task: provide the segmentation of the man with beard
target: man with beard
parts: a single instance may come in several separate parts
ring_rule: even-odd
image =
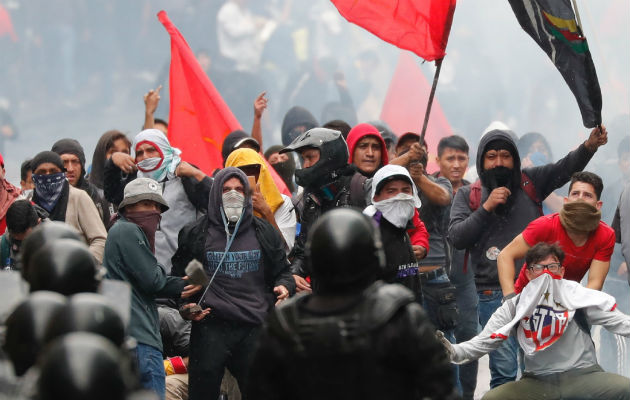
[[[118,218],[110,230],[105,249],[104,263],[108,278],[128,282],[132,289],[131,317],[128,332],[137,342],[136,354],[142,386],[154,391],[163,399],[165,395],[165,374],[162,359],[162,344],[159,328],[159,320],[155,297],[187,298],[201,289],[199,285],[187,285],[185,278],[167,276],[155,257],[156,233],[163,212],[170,208],[161,194],[161,188],[157,182],[148,178],[138,178],[125,186],[123,199],[119,206]]]
[[[487,133],[479,143],[476,166],[481,179],[469,186],[459,189],[453,202],[449,227],[449,236],[456,249],[467,249],[466,267],[475,271],[475,280],[479,301],[479,322],[484,327],[492,314],[500,305],[503,297],[498,275],[496,261],[500,251],[532,221],[542,215],[541,202],[555,189],[565,184],[573,173],[583,169],[599,147],[607,142],[607,133],[604,127],[593,129],[588,139],[576,149],[554,164],[521,169],[519,155],[514,141],[508,131],[494,130]],[[490,353],[491,388],[516,379],[517,369],[517,347],[513,338],[499,348]]]
[[[87,193],[70,185],[66,177],[62,159],[58,154],[51,151],[44,151],[37,154],[31,161],[32,177],[35,187],[32,201],[47,211],[50,220],[64,222],[74,227],[81,234],[88,245],[91,253],[98,262],[102,263],[105,244],[107,233],[94,203]]]
[[[52,146],[51,151],[58,153],[62,160],[65,170],[66,177],[72,186],[85,191],[93,201],[106,228],[110,221],[110,214],[108,204],[99,193],[97,188],[88,181],[85,177],[85,165],[86,161],[84,151],[79,142],[73,139],[60,139]]]
[[[565,279],[580,282],[588,271],[588,281],[586,287],[597,290],[601,290],[608,272],[615,241],[615,231],[601,220],[602,201],[599,200],[603,189],[602,179],[594,173],[583,171],[572,175],[568,196],[564,198],[564,204],[560,212],[538,218],[530,223],[524,231],[502,250],[497,259],[498,274],[504,296],[520,293],[528,281],[525,275],[525,269],[521,268],[515,284],[514,280],[516,268],[515,260],[522,259],[530,248],[538,242],[558,243],[566,254],[563,266],[566,270]]]

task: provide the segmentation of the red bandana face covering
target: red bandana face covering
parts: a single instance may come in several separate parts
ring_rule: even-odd
[[[151,211],[145,211],[125,212],[124,214],[125,218],[139,226],[143,231],[147,237],[151,248],[151,252],[155,253],[155,234],[157,230],[159,224],[161,220],[161,212],[156,210]]]

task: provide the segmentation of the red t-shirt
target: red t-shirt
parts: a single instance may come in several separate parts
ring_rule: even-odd
[[[564,279],[580,282],[588,270],[593,259],[604,262],[610,261],[615,242],[614,230],[600,220],[599,227],[590,236],[585,244],[579,247],[574,245],[561,224],[559,214],[556,213],[540,217],[530,223],[522,233],[524,240],[530,247],[540,242],[558,243],[566,254],[563,264],[565,269]],[[525,268],[522,268],[515,284],[515,292],[519,293],[529,281],[525,274]]]

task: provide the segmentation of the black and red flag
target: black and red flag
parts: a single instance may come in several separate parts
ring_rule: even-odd
[[[569,0],[508,0],[520,25],[546,53],[559,71],[575,97],[579,107],[585,127],[592,128],[601,124],[602,96],[595,69],[586,39],[577,22],[575,14]]]

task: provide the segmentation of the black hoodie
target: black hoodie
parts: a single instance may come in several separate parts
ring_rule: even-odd
[[[489,212],[482,207],[490,192],[482,180],[482,191],[480,205],[475,211],[470,209],[470,196],[471,186],[466,186],[459,189],[453,201],[449,229],[449,236],[455,248],[470,250],[468,268],[474,270],[477,290],[500,290],[496,261],[497,254],[518,235],[532,221],[540,216],[539,207],[516,182],[521,182],[520,159],[513,139],[507,131],[495,130],[485,135],[480,141],[477,154],[477,170],[483,173],[483,156],[489,144],[496,139],[506,141],[514,158],[514,165],[510,201],[503,213]],[[588,151],[582,143],[578,148],[554,164],[523,169],[535,187],[539,199],[545,199],[551,192],[567,183],[574,172],[582,171],[594,154]],[[523,260],[516,260],[515,276],[518,276]]]
[[[246,175],[238,168],[228,167],[218,172],[210,192],[207,219],[207,228],[202,262],[209,277],[214,274],[224,253],[228,239],[222,217],[222,189],[225,182],[230,179],[236,177],[242,182],[245,194],[243,213],[232,243],[212,283],[203,298],[203,307],[211,307],[214,317],[254,324],[261,324],[274,303],[273,286],[284,285],[290,292],[294,292],[294,284],[283,251],[280,256],[269,257],[269,244],[265,242],[272,239],[278,251],[282,251],[281,240],[277,232],[267,224],[264,236],[258,233],[261,229],[259,220],[254,217],[249,185]],[[229,232],[235,232],[233,226]]]

